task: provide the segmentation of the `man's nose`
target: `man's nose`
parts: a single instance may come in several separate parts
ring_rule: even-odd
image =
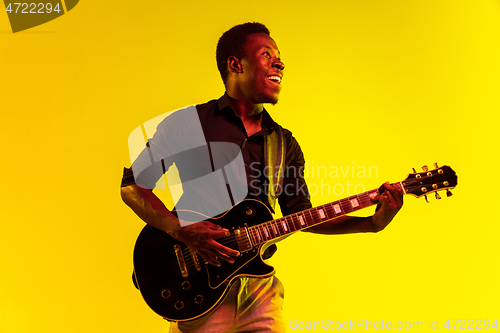
[[[277,59],[273,64],[273,67],[277,68],[282,71],[283,69],[284,71],[285,66],[283,62],[281,60]]]

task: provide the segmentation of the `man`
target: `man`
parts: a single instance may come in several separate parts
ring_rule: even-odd
[[[264,25],[257,23],[247,23],[233,27],[222,35],[217,46],[217,64],[227,92],[218,100],[196,106],[196,115],[199,119],[187,121],[181,117],[174,126],[168,118],[158,126],[157,132],[150,142],[152,149],[160,150],[171,141],[191,140],[190,130],[178,130],[186,124],[200,123],[206,142],[230,142],[240,147],[247,181],[248,196],[260,200],[273,210],[274,198],[278,198],[283,215],[288,215],[312,207],[303,176],[304,158],[299,145],[291,133],[274,122],[263,106],[264,103],[277,103],[281,89],[285,65],[281,60],[277,45]],[[233,285],[227,297],[218,309],[210,315],[191,321],[172,324],[172,332],[284,332],[284,324],[280,313],[283,297],[282,284],[273,276],[269,278],[242,278]],[[122,185],[122,198],[134,211],[137,215],[150,225],[169,234],[195,251],[209,264],[219,266],[221,260],[231,263],[241,253],[219,243],[217,239],[228,236],[228,230],[208,221],[188,223],[168,210],[147,186],[140,186],[135,183],[141,177],[134,171],[135,181],[130,170],[126,171]],[[378,232],[387,226],[402,206],[402,193],[400,189],[387,183],[381,186],[385,191],[376,198],[379,204],[374,215],[369,217],[358,217],[344,216],[305,230],[309,232],[325,234],[339,234],[359,232]],[[163,163],[162,173],[175,161],[183,182],[214,171],[212,152],[209,148],[210,158],[193,163],[192,155],[184,165],[179,154]],[[280,166],[284,175],[280,183],[282,191],[274,191],[271,187],[278,180],[263,171],[272,164],[277,140],[282,143],[283,162]],[[198,182],[198,186],[186,187],[190,200],[180,199],[175,207],[213,200],[210,190]],[[184,168],[192,168],[196,163],[196,170],[189,175],[181,173]],[[159,178],[157,174],[150,182],[149,188]],[[131,169],[140,169],[139,163],[134,162]],[[197,148],[191,150],[196,157],[206,153],[197,154]],[[179,111],[177,116],[190,113]],[[272,255],[268,249],[264,257]],[[170,152],[162,153],[171,156]],[[174,147],[172,151],[180,151]]]

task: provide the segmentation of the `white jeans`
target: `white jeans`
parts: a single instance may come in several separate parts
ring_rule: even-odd
[[[193,333],[197,332],[210,333],[236,333],[271,332],[276,333],[285,332],[285,327],[281,312],[283,303],[284,293],[283,284],[274,276],[267,278],[242,278],[233,284],[227,296],[218,309],[209,315],[193,321],[173,323],[171,325],[170,332],[175,333],[179,332],[186,333]]]

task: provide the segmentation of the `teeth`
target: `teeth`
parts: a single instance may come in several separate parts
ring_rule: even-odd
[[[269,76],[268,79],[274,82],[281,83],[281,78],[278,76]]]

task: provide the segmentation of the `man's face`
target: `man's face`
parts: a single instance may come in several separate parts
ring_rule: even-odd
[[[283,74],[284,65],[280,59],[280,53],[274,40],[264,33],[255,33],[247,36],[245,48],[246,54],[241,61],[243,72],[241,76],[240,87],[246,98],[256,104],[263,103],[277,103],[281,89],[281,82]]]

